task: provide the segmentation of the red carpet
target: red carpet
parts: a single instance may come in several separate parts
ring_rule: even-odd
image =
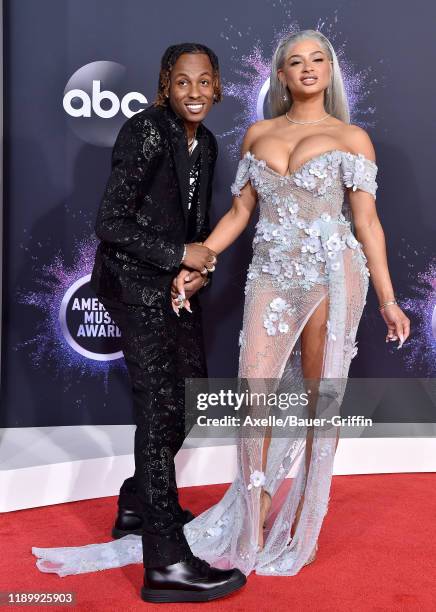
[[[436,604],[436,474],[421,474],[334,476],[330,507],[321,533],[317,560],[294,577],[273,578],[251,575],[245,588],[225,599],[203,604],[208,610],[301,611],[435,611]],[[116,509],[116,498],[112,497],[2,514],[1,520],[0,591],[75,591],[76,597],[75,610],[120,612],[149,609],[193,610],[201,604],[168,604],[154,605],[142,603],[138,595],[142,579],[141,565],[63,578],[37,570],[30,546],[46,547],[82,545],[107,539]],[[197,514],[219,499],[227,485],[181,489],[181,503]],[[47,610],[66,610],[68,606],[49,606]],[[35,606],[17,606],[11,609],[43,609]]]

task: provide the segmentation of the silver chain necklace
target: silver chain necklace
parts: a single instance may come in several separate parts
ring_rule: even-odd
[[[287,112],[285,112],[285,116],[286,118],[289,122],[301,125],[312,124],[316,124],[322,121],[328,117],[331,115],[327,114],[320,119],[319,120],[311,121],[299,121],[292,119],[289,117]]]
[[[194,131],[194,133],[192,139],[187,138],[188,148],[188,152],[190,156],[192,153],[195,141],[196,141],[196,137],[198,126],[197,126]]]

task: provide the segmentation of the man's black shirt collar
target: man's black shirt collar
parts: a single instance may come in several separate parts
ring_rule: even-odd
[[[175,130],[182,134],[186,136],[186,131],[185,124],[182,118],[174,111],[169,102],[168,104],[163,108],[167,114],[172,123]],[[199,123],[196,134],[196,139],[201,138],[205,136],[205,131],[202,123]]]

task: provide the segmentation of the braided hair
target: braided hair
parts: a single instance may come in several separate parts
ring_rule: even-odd
[[[173,45],[167,48],[162,57],[161,62],[161,66],[159,75],[158,90],[154,105],[157,106],[167,106],[168,100],[170,81],[170,76],[172,69],[179,58],[183,54],[200,53],[205,54],[209,57],[213,71],[214,103],[222,101],[222,90],[220,76],[218,59],[215,53],[205,45],[196,43],[180,43],[182,44]]]

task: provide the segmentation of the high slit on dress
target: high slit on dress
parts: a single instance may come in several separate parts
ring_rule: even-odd
[[[315,411],[316,416],[329,418],[339,415],[351,360],[357,352],[356,333],[366,300],[369,273],[362,247],[353,234],[351,211],[345,196],[346,188],[361,189],[375,196],[377,165],[360,154],[331,150],[314,157],[289,176],[282,176],[249,152],[240,160],[232,192],[237,198],[249,180],[258,194],[259,218],[253,243],[253,257],[247,276],[243,322],[240,338],[239,378],[248,390],[278,393],[289,387],[304,389],[300,349],[301,332],[312,314],[324,299],[328,300],[328,316]],[[306,466],[306,448],[309,438],[308,426],[298,424],[284,429],[257,430],[251,437],[241,427],[237,442],[237,476],[220,501],[184,526],[185,535],[194,554],[218,567],[238,567],[247,575],[252,571],[264,575],[295,575],[310,560],[316,546],[323,519],[327,511],[338,429],[337,425],[311,428],[310,460]],[[141,562],[139,536],[127,536],[115,542],[67,549],[33,549],[41,571],[55,571],[62,575]],[[262,488],[272,496],[272,504],[266,523],[264,547],[258,550],[259,508]],[[265,468],[261,462],[265,435],[271,436]],[[300,501],[303,500],[295,534],[290,535]],[[268,413],[267,406],[255,405],[252,410],[256,415]],[[292,409],[295,416],[307,416],[303,408],[297,406]],[[287,478],[292,469],[293,479]]]

